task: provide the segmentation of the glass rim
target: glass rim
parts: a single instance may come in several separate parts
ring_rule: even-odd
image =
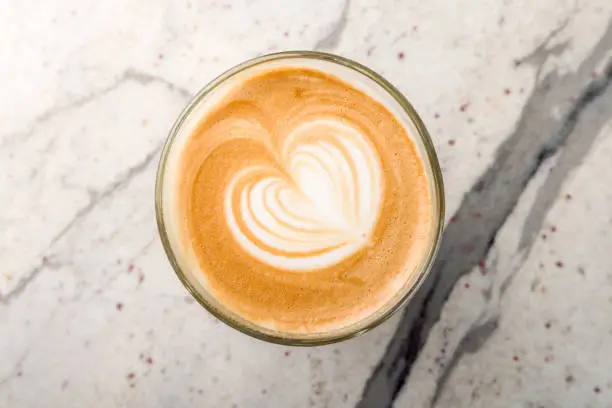
[[[407,99],[397,88],[375,71],[353,60],[334,54],[316,51],[297,50],[270,53],[247,60],[227,70],[205,85],[190,101],[184,108],[174,123],[167,137],[162,150],[156,174],[155,191],[155,208],[158,231],[167,257],[175,273],[181,282],[199,304],[215,317],[229,326],[251,337],[272,343],[293,346],[313,346],[330,344],[353,338],[374,328],[384,322],[409,303],[429,274],[437,253],[444,225],[445,199],[442,173],[431,137],[418,113]],[[166,230],[163,209],[163,194],[164,176],[168,157],[179,131],[186,120],[203,99],[228,79],[246,70],[261,64],[284,59],[311,59],[334,63],[362,74],[388,93],[407,115],[414,126],[424,149],[423,165],[430,167],[432,189],[435,196],[434,223],[432,242],[416,278],[401,297],[394,303],[380,307],[379,312],[385,307],[380,316],[362,327],[336,334],[332,332],[316,337],[300,337],[300,333],[287,333],[279,331],[277,335],[254,329],[234,319],[208,302],[193,285],[179,264]],[[251,324],[257,327],[256,322]]]

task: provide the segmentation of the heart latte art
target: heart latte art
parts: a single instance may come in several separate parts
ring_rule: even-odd
[[[429,190],[420,158],[405,129],[385,107],[374,99],[337,78],[314,69],[298,68],[276,68],[238,82],[207,111],[182,148],[178,165],[176,218],[184,251],[192,257],[210,292],[221,304],[253,323],[287,332],[318,332],[346,326],[372,314],[389,302],[400,288],[410,285],[429,247],[432,227]]]
[[[234,237],[244,250],[262,262],[282,269],[308,272],[333,265],[352,255],[368,243],[377,220],[380,207],[383,181],[380,172],[380,164],[374,148],[357,129],[337,120],[329,119],[317,119],[299,125],[284,139],[279,158],[278,167],[262,165],[247,167],[233,177],[226,191],[225,208],[228,225]]]

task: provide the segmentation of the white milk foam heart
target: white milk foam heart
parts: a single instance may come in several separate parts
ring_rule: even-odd
[[[362,135],[359,130],[337,119],[319,119],[304,123],[294,128],[284,141],[279,161],[284,173],[270,166],[261,165],[246,167],[234,176],[226,189],[224,207],[228,226],[234,238],[243,249],[258,260],[273,267],[290,271],[303,272],[329,267],[347,258],[368,244],[378,219],[383,195],[383,184],[380,160],[373,144]]]

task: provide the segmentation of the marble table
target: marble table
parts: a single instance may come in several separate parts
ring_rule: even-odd
[[[0,407],[360,407],[547,407],[612,407],[612,3],[608,0],[477,1],[355,0],[234,1],[160,0],[3,0],[0,4],[0,264]],[[163,253],[154,220],[153,189],[157,158],[171,124],[189,98],[211,78],[238,62],[265,53],[289,49],[316,49],[342,54],[372,67],[398,86],[415,105],[431,131],[443,167],[448,207],[446,230],[432,275],[408,309],[372,332],[341,344],[314,348],[289,348],[256,341],[225,326],[195,304],[176,278]]]

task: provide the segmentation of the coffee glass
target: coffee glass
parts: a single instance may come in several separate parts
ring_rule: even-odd
[[[299,346],[309,346],[333,343],[356,336],[369,330],[383,322],[401,308],[409,303],[427,275],[435,257],[443,227],[444,211],[444,192],[441,172],[432,141],[426,128],[416,111],[404,96],[384,78],[370,69],[354,61],[332,54],[310,51],[288,51],[261,56],[242,63],[222,74],[203,88],[184,109],[172,128],[162,152],[157,174],[155,200],[157,222],[160,235],[167,256],[179,279],[200,305],[226,324],[248,335],[269,342]],[[350,83],[357,84],[364,93],[380,102],[401,124],[412,141],[420,158],[429,189],[431,221],[421,259],[414,272],[383,305],[371,313],[348,325],[315,332],[290,332],[276,329],[252,321],[224,305],[207,286],[203,272],[186,262],[186,249],[180,245],[179,232],[168,210],[174,203],[173,193],[169,186],[170,166],[174,172],[181,153],[179,145],[184,142],[198,125],[203,116],[214,104],[218,94],[236,78],[258,71],[262,72],[279,67],[293,67],[320,70]]]

